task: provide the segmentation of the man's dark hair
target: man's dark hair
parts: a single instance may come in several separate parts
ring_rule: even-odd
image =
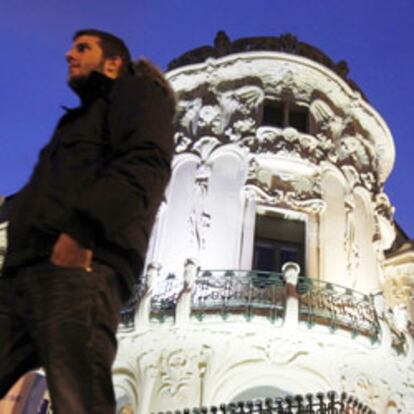
[[[98,38],[103,51],[103,55],[105,59],[112,58],[117,56],[121,58],[122,62],[122,66],[120,71],[120,75],[121,75],[130,71],[131,63],[131,56],[129,51],[126,45],[123,40],[114,35],[110,33],[95,29],[85,29],[75,32],[73,38],[75,41],[78,37],[86,35],[89,36],[94,36]]]

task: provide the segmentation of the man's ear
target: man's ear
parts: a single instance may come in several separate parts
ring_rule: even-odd
[[[103,74],[113,79],[117,78],[119,76],[123,62],[121,58],[119,56],[115,56],[115,57],[108,58],[104,60],[103,70]]]

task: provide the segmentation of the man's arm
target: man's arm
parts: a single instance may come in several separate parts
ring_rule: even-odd
[[[60,265],[89,267],[95,241],[101,237],[111,241],[118,232],[134,220],[148,220],[147,212],[159,204],[170,175],[170,165],[173,149],[173,127],[172,123],[174,107],[159,84],[146,77],[131,77],[122,80],[109,105],[107,120],[111,150],[110,158],[105,169],[93,184],[84,191],[72,211],[64,232],[58,239],[53,252],[52,261]]]

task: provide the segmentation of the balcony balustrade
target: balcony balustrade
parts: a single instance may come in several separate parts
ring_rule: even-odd
[[[380,343],[391,348],[395,354],[405,354],[409,351],[412,339],[407,326],[406,330],[397,329],[384,305],[381,294],[375,295],[367,295],[345,287],[328,282],[299,276],[299,266],[294,263],[286,263],[281,273],[252,270],[200,270],[193,261],[188,261],[184,271],[184,276],[180,279],[173,273],[167,274],[160,286],[161,268],[150,265],[145,281],[136,294],[134,300],[123,310],[121,332],[132,330],[135,325],[168,323],[172,324],[189,323],[200,323],[205,320],[224,321],[230,318],[249,321],[259,318],[266,320],[272,325],[292,329],[299,327],[323,327],[332,332],[339,330],[349,333],[351,337],[361,336],[367,338],[373,343]]]
[[[222,404],[218,406],[206,407],[163,412],[157,414],[309,414],[313,413],[324,414],[375,414],[375,412],[352,396],[343,393],[339,396],[334,392],[329,392],[326,394],[321,393],[291,396],[276,399],[268,398],[264,400],[241,402],[226,404]]]

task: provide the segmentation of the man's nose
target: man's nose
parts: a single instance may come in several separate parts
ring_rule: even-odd
[[[65,60],[69,63],[74,60],[73,50],[72,48],[68,50],[65,54]]]

